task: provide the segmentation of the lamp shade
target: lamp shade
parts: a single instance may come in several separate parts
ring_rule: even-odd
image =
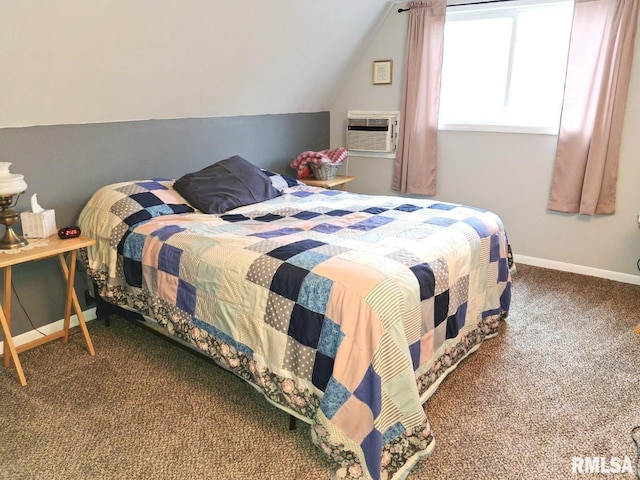
[[[0,196],[11,196],[20,194],[27,190],[27,185],[24,180],[24,176],[20,174],[13,174],[9,172],[10,162],[0,162]]]

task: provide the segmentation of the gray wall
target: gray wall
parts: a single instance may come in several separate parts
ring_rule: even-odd
[[[0,129],[0,160],[12,163],[11,172],[23,174],[28,185],[27,191],[20,199],[16,210],[29,210],[29,197],[35,192],[42,207],[55,209],[58,227],[75,224],[82,208],[93,192],[104,185],[120,181],[156,177],[176,178],[227,157],[237,154],[259,166],[294,176],[296,172],[287,165],[302,151],[329,148],[329,116],[328,112],[166,120],[9,128]],[[17,335],[62,318],[64,289],[56,258],[13,267],[15,295],[12,305],[12,334]],[[76,286],[80,298],[87,287],[85,275],[80,274]]]
[[[636,217],[640,209],[640,137],[637,133],[637,126],[640,122],[640,35],[636,35],[636,45],[621,148],[616,209],[615,215],[592,216],[570,215],[551,212],[546,209],[551,184],[557,139],[555,135],[498,132],[460,131],[440,131],[438,139],[438,191],[435,197],[440,200],[474,205],[492,210],[502,217],[509,235],[516,261],[610,278],[640,285],[637,263],[640,253],[640,232]],[[401,103],[407,28],[407,14],[399,14],[391,10],[377,34],[345,83],[341,93],[331,108],[331,147],[344,145],[347,110],[400,110]],[[398,194],[391,189],[394,159],[350,156],[347,172],[358,179],[347,186],[357,193]],[[373,59],[393,59],[393,85],[373,86],[371,80],[371,67]]]

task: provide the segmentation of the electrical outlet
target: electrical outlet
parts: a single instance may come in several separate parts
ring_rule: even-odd
[[[94,304],[94,299],[90,294],[89,290],[88,289],[84,291],[84,295],[86,307]]]

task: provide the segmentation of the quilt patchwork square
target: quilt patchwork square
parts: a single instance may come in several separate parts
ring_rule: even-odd
[[[317,349],[323,324],[324,315],[310,310],[296,303],[293,308],[288,331],[288,335],[300,343],[314,349]]]
[[[275,273],[283,263],[283,261],[266,255],[262,255],[253,261],[250,266],[246,276],[247,280],[253,283],[261,286],[265,288],[270,288]]]
[[[283,367],[292,372],[296,375],[306,379],[311,379],[312,377],[316,353],[315,349],[302,344],[289,337],[286,341],[285,355],[284,356]]]
[[[295,302],[272,292],[269,292],[264,317],[264,321],[266,324],[283,333],[288,333],[290,320],[295,304]]]

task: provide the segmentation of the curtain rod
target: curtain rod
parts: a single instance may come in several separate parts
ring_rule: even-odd
[[[463,3],[452,5],[447,5],[447,7],[461,6],[474,5],[485,4],[494,3],[498,3],[511,1],[513,0],[484,0],[480,1],[464,3]],[[411,8],[400,8],[396,12],[400,13],[411,10],[409,9]]]

